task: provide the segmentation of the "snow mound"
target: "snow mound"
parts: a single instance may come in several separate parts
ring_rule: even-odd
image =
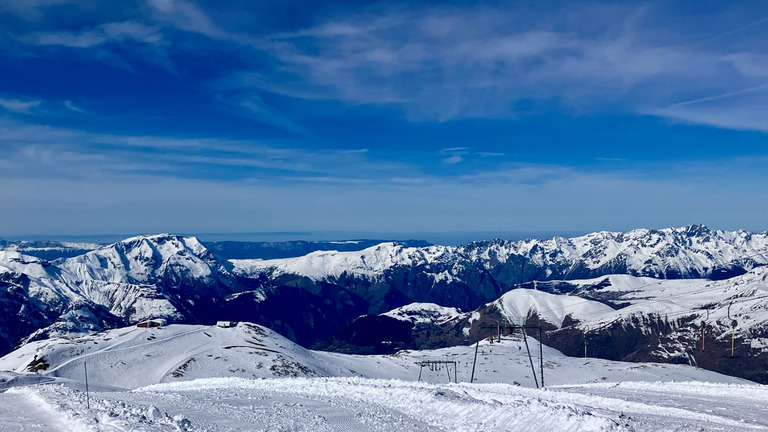
[[[381,315],[416,324],[425,323],[440,324],[449,321],[462,315],[461,311],[457,308],[441,306],[434,303],[412,303],[398,308],[397,308],[382,314]]]
[[[534,311],[541,320],[549,322],[559,328],[567,316],[580,321],[604,315],[614,311],[611,307],[599,302],[585,299],[580,297],[564,295],[557,295],[530,289],[516,289],[505,294],[498,300],[494,302],[505,316],[513,323],[521,324]]]
[[[0,370],[29,371],[44,362],[46,366],[41,369],[46,376],[82,380],[86,362],[91,383],[107,387],[130,388],[156,383],[215,376],[236,376],[252,378],[283,376],[312,376],[325,374],[310,352],[266,328],[248,323],[241,323],[232,329],[210,326],[173,325],[160,328],[144,328],[130,327],[74,338],[61,338],[32,342],[0,359]]]

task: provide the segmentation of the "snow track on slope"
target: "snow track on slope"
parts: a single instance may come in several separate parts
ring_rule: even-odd
[[[246,389],[210,389],[193,391],[114,394],[106,393],[102,395],[106,400],[116,397],[131,404],[151,403],[162,411],[187,418],[196,429],[215,432],[224,431],[273,431],[280,430],[322,432],[344,431],[417,432],[429,432],[439,430],[399,411],[382,406],[355,400],[344,395],[295,394],[276,385],[275,388],[254,390]]]
[[[452,430],[458,431],[499,430],[535,431],[540,430],[600,431],[624,430],[612,419],[554,401],[520,395],[483,399],[473,396],[465,390],[473,386],[459,385],[437,385],[422,383],[411,383],[394,380],[376,380],[352,378],[336,379],[321,378],[307,379],[247,380],[246,379],[206,379],[180,383],[153,385],[135,391],[147,400],[166,397],[170,394],[178,394],[185,399],[191,399],[202,394],[207,399],[221,399],[231,395],[252,394],[256,395],[273,394],[291,398],[309,399],[343,407],[353,407],[361,417],[372,417],[372,421],[363,428],[351,430],[380,430],[371,425],[386,425],[388,431]],[[393,418],[401,421],[392,423]],[[516,387],[506,386],[510,390]]]
[[[633,415],[637,414],[663,416],[680,419],[680,426],[693,422],[709,422],[708,429],[737,428],[744,430],[768,430],[766,423],[768,412],[766,401],[768,391],[765,386],[724,384],[672,382],[668,383],[652,382],[624,382],[616,384],[591,384],[580,386],[567,386],[560,389],[580,394],[576,400],[590,394],[608,392],[611,398],[623,400],[626,414]],[[617,404],[609,408],[616,410]],[[586,396],[591,399],[597,396]]]
[[[195,329],[163,336],[163,337],[138,344],[125,347],[120,346],[127,344],[140,337],[143,337],[146,330],[134,330],[121,334],[121,337],[127,336],[131,333],[135,333],[130,338],[126,338],[115,344],[89,352],[83,354],[72,358],[51,369],[48,373],[55,375],[56,372],[64,370],[69,366],[76,363],[78,364],[88,360],[88,358],[95,358],[106,353],[112,354],[122,351],[133,351],[140,350],[145,347],[160,345],[164,344],[171,340],[181,338],[199,332]],[[186,357],[186,353],[181,355]]]
[[[41,412],[39,404],[35,403],[24,395],[21,391],[10,390],[4,393],[0,393],[0,431],[6,432],[29,431],[38,431],[53,432],[61,430],[56,424],[52,422],[49,416]]]
[[[14,388],[0,394],[0,431],[6,432],[25,431],[41,431],[50,432],[67,431],[78,432],[84,430],[81,422],[72,420],[67,414],[57,409],[47,401],[29,388]]]

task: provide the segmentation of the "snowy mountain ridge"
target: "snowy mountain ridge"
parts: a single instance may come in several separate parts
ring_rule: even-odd
[[[476,242],[463,246],[404,247],[390,243],[385,243],[357,252],[340,252],[328,251],[316,252],[303,257],[271,260],[231,260],[237,272],[248,275],[268,273],[274,276],[289,273],[305,276],[317,280],[328,280],[345,274],[373,278],[397,266],[413,267],[443,264],[449,276],[455,276],[466,262],[479,264],[488,270],[511,262],[515,258],[541,270],[536,279],[567,279],[591,275],[627,273],[632,275],[666,278],[685,278],[717,276],[716,272],[738,269],[748,270],[755,266],[768,264],[768,233],[711,230],[702,225],[678,228],[669,228],[658,230],[639,229],[624,233],[603,231],[569,239],[557,237],[549,240],[524,240],[515,242],[502,240]],[[439,281],[441,272],[434,272],[434,278]],[[528,274],[522,268],[520,277]]]
[[[182,237],[165,234],[158,235],[133,237],[60,262],[57,266],[74,276],[73,282],[89,280],[117,283],[130,283],[135,284],[152,283],[167,272],[177,272],[182,270],[191,278],[208,278],[218,270],[220,265],[213,256],[195,237]]]
[[[13,251],[28,255],[33,255],[44,259],[49,260],[61,257],[67,257],[76,256],[103,246],[99,244],[86,242],[72,242],[62,241],[64,242],[42,240],[24,241],[7,241],[0,238],[0,250]]]
[[[587,280],[552,281],[532,284],[536,289],[516,289],[474,312],[476,322],[484,315],[493,320],[502,315],[514,323],[540,324],[545,327],[547,343],[570,355],[582,355],[586,345],[590,352],[604,358],[689,364],[762,382],[768,382],[764,366],[768,352],[768,267],[757,267],[743,275],[725,280],[692,279],[664,280],[626,275],[613,275]],[[475,330],[472,317],[464,317],[455,324],[466,331]]]
[[[234,266],[234,271],[251,276],[267,272],[273,277],[285,274],[297,274],[319,280],[338,277],[345,273],[373,278],[385,271],[395,266],[416,266],[421,265],[444,258],[456,249],[448,246],[407,247],[391,242],[386,242],[360,251],[347,252],[327,251],[317,251],[301,257],[266,260],[253,259],[239,260],[230,260]]]

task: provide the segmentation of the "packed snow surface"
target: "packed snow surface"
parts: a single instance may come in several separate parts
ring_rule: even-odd
[[[713,384],[700,382],[595,384],[560,387],[538,390],[507,384],[442,384],[359,378],[288,378],[276,379],[210,378],[184,382],[152,385],[129,392],[90,391],[87,409],[85,394],[79,385],[55,385],[15,388],[0,394],[0,431],[44,430],[49,431],[373,431],[400,432],[455,431],[710,431],[768,431],[766,412],[768,390],[762,386],[739,384]]]

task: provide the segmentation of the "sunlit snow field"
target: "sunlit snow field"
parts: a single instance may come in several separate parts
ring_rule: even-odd
[[[264,327],[242,323],[234,328],[177,325],[156,329],[123,328],[73,339],[56,339],[31,343],[0,359],[0,389],[0,431],[458,431],[583,430],[587,431],[654,430],[768,430],[768,390],[763,386],[689,366],[614,362],[600,359],[567,357],[544,346],[545,389],[536,388],[541,373],[536,340],[529,338],[532,355],[530,361],[523,340],[512,338],[479,344],[474,383],[469,383],[475,346],[462,346],[423,352],[406,352],[385,356],[354,356],[306,350]],[[458,377],[452,369],[418,366],[421,360],[456,360]],[[45,358],[49,365],[41,375],[24,372],[36,357]],[[84,377],[87,366],[90,391],[86,400]]]

